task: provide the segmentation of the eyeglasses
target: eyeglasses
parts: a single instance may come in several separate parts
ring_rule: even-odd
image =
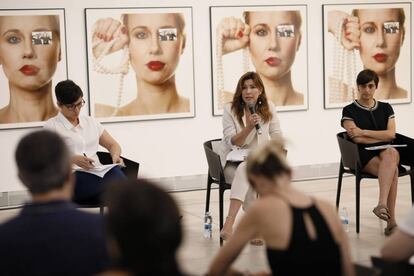
[[[76,108],[80,108],[84,106],[86,102],[83,98],[82,101],[76,104],[65,104],[65,107],[72,111],[76,109]]]

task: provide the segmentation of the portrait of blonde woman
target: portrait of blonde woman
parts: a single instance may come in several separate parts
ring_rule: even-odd
[[[156,9],[140,9],[116,11],[110,10],[95,9],[86,11],[91,28],[88,32],[91,44],[88,48],[92,61],[90,65],[89,72],[92,79],[101,81],[90,83],[93,113],[95,117],[102,118],[121,117],[132,120],[150,118],[162,118],[191,116],[193,111],[193,92],[192,68],[191,9],[170,10]],[[179,70],[182,61],[186,71]]]
[[[0,88],[2,92],[0,98],[0,128],[6,128],[32,126],[38,126],[44,121],[58,114],[58,109],[53,98],[53,82],[66,77],[64,34],[61,31],[64,23],[63,10],[48,10],[49,15],[39,11],[24,11],[20,10],[10,11],[2,10],[0,14],[0,68]]]
[[[398,103],[411,102],[411,69],[410,62],[411,20],[411,12],[409,3],[399,4],[361,5],[324,5],[326,22],[325,31],[325,101],[328,107],[340,106],[355,99],[358,93],[353,83],[357,72],[363,69],[373,70],[379,77],[380,81],[376,96],[380,100],[384,100],[391,103]]]
[[[307,109],[307,71],[306,52],[307,48],[306,33],[306,6],[297,6],[293,7],[285,6],[275,7],[211,7],[212,30],[215,34],[212,39],[213,57],[215,114],[219,114],[226,103],[231,101],[233,94],[231,89],[237,81],[236,72],[244,73],[254,69],[260,76],[266,89],[267,97],[279,110],[288,110]]]

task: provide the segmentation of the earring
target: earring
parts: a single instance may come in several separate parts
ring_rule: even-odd
[[[260,96],[258,99],[258,102],[257,102],[259,106],[262,105],[262,101]]]

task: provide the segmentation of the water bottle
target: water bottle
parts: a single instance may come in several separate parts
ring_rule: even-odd
[[[204,230],[203,234],[204,238],[209,239],[213,238],[212,237],[212,218],[209,211],[205,213],[204,222]]]
[[[349,219],[348,212],[346,207],[342,207],[340,211],[340,217],[342,224],[343,227],[345,232],[349,232]]]

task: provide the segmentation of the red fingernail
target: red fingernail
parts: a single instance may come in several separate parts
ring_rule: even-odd
[[[350,33],[351,32],[345,32],[345,34],[347,37]]]
[[[238,34],[239,37],[243,37],[243,32],[241,31],[239,31]]]

